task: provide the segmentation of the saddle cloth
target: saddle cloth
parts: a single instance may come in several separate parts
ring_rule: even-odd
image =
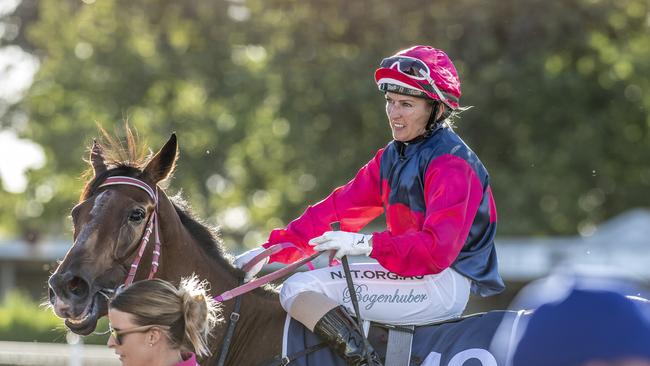
[[[434,324],[416,327],[413,339],[410,366],[451,366],[455,365],[472,366],[506,366],[510,357],[512,357],[513,347],[520,336],[529,313],[522,311],[492,311]],[[322,342],[317,336],[308,330],[300,323],[287,315],[285,323],[283,345],[283,356],[291,355]],[[317,351],[297,359],[289,364],[293,366],[336,365],[346,366],[345,362],[326,347]],[[387,330],[373,326],[370,332],[369,341],[382,357],[385,357]]]

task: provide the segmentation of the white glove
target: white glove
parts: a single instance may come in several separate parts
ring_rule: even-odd
[[[372,250],[371,240],[373,235],[366,235],[362,234],[342,231],[327,231],[321,236],[314,238],[309,241],[310,245],[314,246],[314,250],[320,251],[331,250],[336,250],[335,258],[339,259],[347,255],[364,255],[369,256]]]
[[[234,261],[234,265],[236,268],[241,269],[253,258],[266,249],[262,247],[258,247],[247,251],[237,256]],[[264,265],[268,263],[269,258],[267,257],[257,263],[246,273],[244,278],[244,282],[248,282],[260,272]]]

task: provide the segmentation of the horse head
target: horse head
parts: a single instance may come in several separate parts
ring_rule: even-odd
[[[177,137],[173,134],[166,144],[143,166],[121,162],[107,162],[102,146],[95,141],[90,152],[90,161],[94,176],[86,185],[79,202],[71,211],[73,223],[73,243],[56,270],[48,280],[49,290],[49,300],[56,315],[64,319],[67,327],[77,334],[87,335],[94,331],[98,319],[107,314],[108,299],[118,286],[124,282],[134,260],[138,255],[139,244],[147,229],[149,221],[156,210],[156,198],[143,189],[129,185],[109,186],[102,185],[112,176],[125,176],[135,178],[156,192],[158,183],[166,179],[172,174],[177,158]]]

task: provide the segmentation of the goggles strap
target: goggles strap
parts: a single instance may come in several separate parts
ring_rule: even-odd
[[[449,103],[437,86],[433,80],[424,70],[420,69],[419,72],[423,77],[427,80],[434,90],[436,94],[440,99],[441,102],[450,107]]]

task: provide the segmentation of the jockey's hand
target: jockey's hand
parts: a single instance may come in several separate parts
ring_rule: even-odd
[[[321,236],[314,238],[309,241],[310,245],[314,246],[314,250],[320,251],[335,250],[335,258],[340,260],[343,256],[350,255],[362,255],[369,256],[372,250],[372,242],[371,244],[372,235],[367,235],[356,233],[341,231],[327,231]]]
[[[239,269],[241,269],[253,258],[266,249],[262,247],[258,247],[247,251],[237,256],[234,261],[234,265]],[[248,282],[260,272],[264,265],[268,263],[269,259],[268,257],[263,259],[257,263],[246,273],[244,278],[244,282]]]

